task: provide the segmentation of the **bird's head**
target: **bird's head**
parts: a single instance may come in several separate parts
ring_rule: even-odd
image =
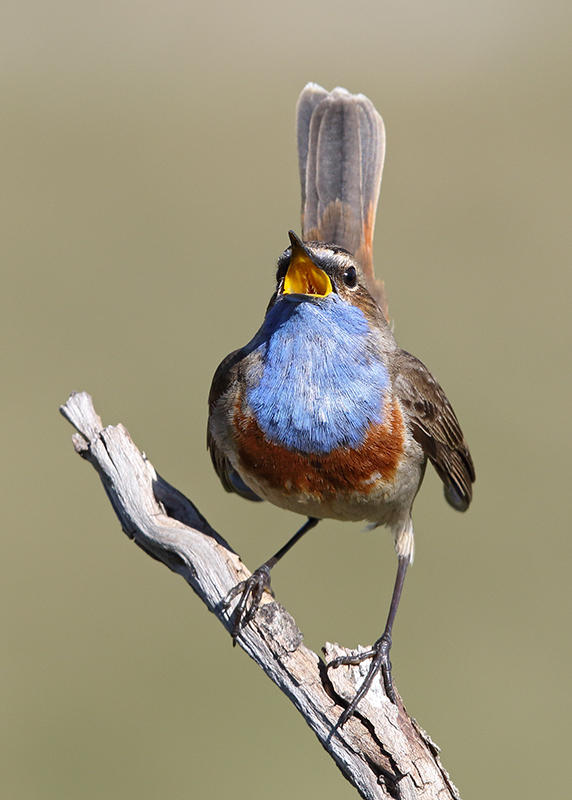
[[[356,259],[346,250],[334,244],[318,242],[303,242],[293,231],[289,231],[290,245],[281,255],[278,261],[276,280],[276,291],[270,305],[279,300],[296,303],[311,302],[320,304],[326,303],[334,297],[343,302],[359,308],[369,317],[380,313],[377,304],[366,287],[363,273]]]

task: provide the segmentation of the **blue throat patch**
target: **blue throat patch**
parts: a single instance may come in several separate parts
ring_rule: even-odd
[[[356,449],[363,443],[371,424],[383,422],[383,397],[389,381],[387,370],[382,361],[374,355],[368,341],[370,333],[367,319],[360,309],[331,294],[317,302],[282,298],[270,309],[256,339],[263,339],[255,350],[262,360],[262,373],[259,382],[247,391],[247,401],[261,430],[274,443],[309,454],[324,454],[342,446]]]

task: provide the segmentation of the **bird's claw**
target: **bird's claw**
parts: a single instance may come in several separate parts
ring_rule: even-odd
[[[240,598],[233,615],[233,622],[231,632],[233,645],[236,645],[236,640],[242,629],[248,625],[256,613],[265,590],[267,590],[273,595],[270,583],[270,570],[266,565],[262,565],[252,573],[250,577],[234,586],[226,597],[224,607],[228,608],[233,599],[240,594]]]
[[[368,691],[376,674],[381,670],[386,695],[393,704],[397,705],[397,700],[393,686],[389,653],[391,646],[391,636],[385,633],[367,650],[344,656],[337,657],[327,664],[328,669],[344,665],[357,665],[367,659],[371,658],[371,663],[366,676],[351,702],[344,711],[335,725],[335,729],[341,728],[345,723],[355,712],[359,703]]]

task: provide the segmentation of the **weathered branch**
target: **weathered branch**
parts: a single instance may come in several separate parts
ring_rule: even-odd
[[[437,748],[407,713],[398,695],[398,707],[385,697],[379,681],[359,704],[357,714],[340,729],[334,731],[334,726],[347,702],[352,698],[367,669],[367,664],[328,670],[318,655],[304,646],[302,635],[291,615],[267,594],[255,618],[240,635],[238,643],[291,700],[345,776],[357,789],[361,796],[372,800],[392,798],[434,800],[459,800],[458,793],[439,761]],[[74,448],[96,468],[124,531],[143,550],[183,577],[228,630],[235,601],[226,609],[224,601],[232,587],[250,574],[230,545],[214,531],[190,501],[160,477],[146,457],[137,449],[123,425],[103,427],[88,393],[73,393],[60,411],[78,432],[73,435]],[[326,644],[324,650],[327,661],[348,651],[336,645]]]

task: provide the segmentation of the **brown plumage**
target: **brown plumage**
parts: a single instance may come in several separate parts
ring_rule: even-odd
[[[472,484],[475,480],[475,471],[470,453],[454,411],[443,390],[422,362],[410,353],[400,349],[392,362],[394,392],[405,410],[409,426],[415,439],[419,444],[443,481],[446,499],[456,509],[462,511],[467,509],[472,498]]]

